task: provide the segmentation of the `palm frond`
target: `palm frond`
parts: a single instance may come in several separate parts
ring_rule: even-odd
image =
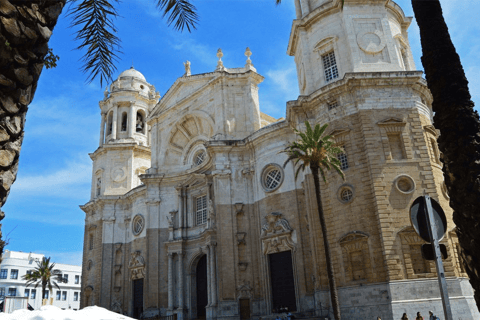
[[[100,78],[100,85],[103,86],[103,81],[112,81],[112,76],[116,69],[115,63],[119,61],[118,54],[121,53],[120,39],[115,35],[117,32],[114,22],[118,15],[114,4],[118,4],[120,0],[72,0],[71,3],[81,2],[76,5],[70,6],[70,11],[68,15],[73,17],[71,27],[81,27],[76,33],[75,40],[79,41],[80,45],[76,48],[79,50],[87,50],[81,60],[83,61],[82,71],[88,74],[88,83],[91,83],[98,75]]]
[[[196,7],[188,0],[157,0],[157,7],[163,11],[163,16],[168,15],[167,22],[169,26],[174,22],[174,29],[177,30],[182,31],[186,28],[190,32],[195,29],[198,22],[198,16],[196,12]]]

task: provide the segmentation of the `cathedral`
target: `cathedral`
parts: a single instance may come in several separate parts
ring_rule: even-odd
[[[301,318],[333,319],[323,243],[311,172],[307,170],[296,177],[293,163],[284,164],[287,156],[280,151],[297,138],[292,128],[305,131],[304,122],[328,124],[327,132],[343,150],[337,155],[345,175],[345,181],[335,172],[328,172],[320,186],[343,319],[400,319],[405,311],[412,319],[417,312],[443,315],[435,264],[423,258],[420,249],[423,242],[411,226],[410,207],[414,199],[426,193],[439,202],[446,212],[448,223],[447,233],[441,242],[446,245],[448,254],[444,265],[454,319],[467,320],[480,319],[467,276],[463,267],[436,140],[439,134],[432,122],[432,98],[421,71],[416,71],[406,31],[412,21],[394,1],[386,0],[340,0],[295,0],[296,18],[293,22],[286,52],[295,59],[300,97],[286,103],[286,118],[276,119],[260,111],[259,86],[265,77],[256,72],[247,47],[245,66],[234,68],[224,66],[220,48],[216,70],[200,74],[191,74],[189,61],[185,63],[185,73],[161,96],[139,71],[132,68],[121,73],[109,87],[100,103],[101,119],[99,146],[90,156],[93,162],[91,200],[80,207],[86,214],[83,253],[81,307],[96,305],[136,318],[175,315],[179,319],[274,319],[279,313],[290,312]]]

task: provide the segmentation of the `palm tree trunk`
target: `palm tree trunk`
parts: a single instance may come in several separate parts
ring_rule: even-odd
[[[339,301],[338,300],[338,295],[334,273],[333,265],[331,257],[330,245],[329,244],[324,214],[321,199],[320,185],[319,176],[319,171],[318,167],[314,165],[310,165],[310,169],[311,169],[314,180],[316,198],[317,202],[318,212],[322,231],[327,267],[327,272],[329,283],[330,293],[334,316],[336,320],[341,320]]]
[[[19,156],[24,134],[24,126],[27,109],[35,93],[39,77],[43,68],[45,57],[48,51],[48,42],[58,18],[62,11],[66,0],[31,0],[27,1],[21,0],[0,0],[0,208],[4,205],[8,196],[11,186],[16,179]],[[0,239],[0,256],[3,252],[4,241]],[[4,217],[4,213],[0,210],[0,222]]]
[[[480,201],[480,124],[477,112],[473,110],[474,104],[471,100],[468,85],[460,59],[451,40],[442,12],[439,0],[422,1],[418,0],[412,0],[412,5],[420,31],[423,56],[422,60],[429,88],[433,96],[434,123],[436,128],[440,129],[441,134],[438,140],[439,148],[443,154],[443,170],[446,184],[450,197],[450,206],[454,209],[453,218],[456,225],[459,242],[462,248],[463,261],[472,286],[475,291],[474,296],[478,307],[480,307],[480,236],[479,228],[480,222],[480,213],[478,209]]]

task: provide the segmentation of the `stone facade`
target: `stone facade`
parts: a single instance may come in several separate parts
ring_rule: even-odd
[[[81,306],[96,304],[133,317],[176,314],[181,319],[223,319],[272,318],[285,306],[303,316],[332,317],[322,240],[311,173],[307,170],[296,179],[293,164],[283,165],[287,157],[279,151],[296,138],[291,126],[303,130],[305,121],[329,124],[328,131],[345,151],[339,155],[346,177],[345,181],[333,173],[327,173],[327,183],[320,183],[343,314],[350,319],[398,319],[405,312],[442,313],[434,264],[423,259],[419,250],[422,242],[410,226],[409,208],[415,198],[427,192],[443,206],[448,217],[449,229],[443,241],[449,252],[445,268],[454,315],[462,320],[479,318],[470,287],[460,262],[458,242],[444,185],[439,152],[436,143],[438,133],[432,124],[431,97],[421,73],[415,69],[408,42],[407,29],[411,21],[393,1],[346,1],[342,11],[341,1],[296,0],[297,18],[293,23],[287,54],[295,56],[301,96],[287,103],[286,119],[275,119],[260,112],[257,87],[263,80],[254,67],[247,47],[245,67],[225,68],[219,49],[217,69],[210,73],[191,75],[189,62],[185,63],[186,74],[175,81],[162,98],[137,70],[131,69],[122,73],[100,103],[102,118],[100,146],[93,154],[92,199],[82,207],[86,214]]]

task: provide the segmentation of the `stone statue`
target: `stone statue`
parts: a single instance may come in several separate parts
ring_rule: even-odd
[[[105,89],[104,94],[104,98],[107,99],[109,94],[108,89],[108,85]]]
[[[174,222],[175,216],[177,212],[178,211],[173,210],[172,212],[171,210],[167,216],[167,219],[169,227],[172,228],[174,227]]]
[[[187,60],[187,61],[183,63],[185,68],[185,74],[186,76],[190,76],[191,74],[191,67],[190,69],[191,64],[190,61]]]
[[[143,130],[143,120],[141,115],[139,114],[137,114],[136,123],[136,132],[142,132]]]

